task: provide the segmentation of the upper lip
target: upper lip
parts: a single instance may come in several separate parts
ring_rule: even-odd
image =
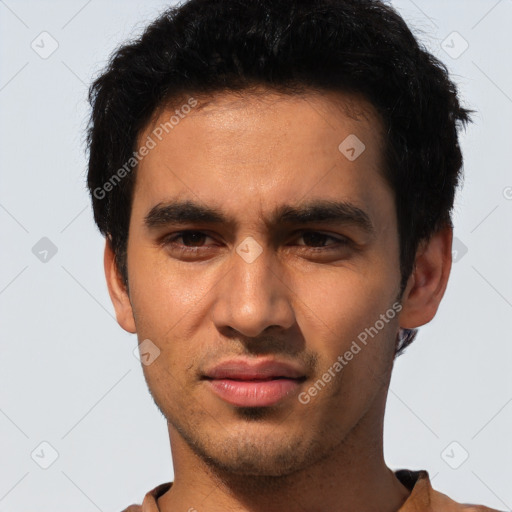
[[[299,367],[290,363],[283,362],[272,360],[263,360],[253,361],[245,359],[232,359],[221,362],[204,373],[205,378],[218,379],[248,380],[276,378],[280,377],[298,379],[305,377],[305,372]]]

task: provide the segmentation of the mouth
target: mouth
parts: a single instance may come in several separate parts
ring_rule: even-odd
[[[232,379],[205,379],[213,392],[223,400],[233,405],[241,407],[266,407],[276,404],[297,390],[306,377],[299,379],[294,379],[283,377],[275,377],[273,378],[242,380]]]
[[[307,379],[301,368],[283,362],[269,361],[231,360],[218,365],[207,372],[202,377],[212,392],[227,403],[240,407],[266,407],[275,405],[298,390],[302,383]]]

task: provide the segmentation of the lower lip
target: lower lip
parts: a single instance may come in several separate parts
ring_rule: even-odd
[[[247,381],[227,379],[213,379],[207,381],[211,387],[213,392],[225,401],[233,405],[243,407],[261,407],[274,405],[287,396],[297,390],[300,385],[301,381],[296,379],[282,378],[283,379],[260,380]]]

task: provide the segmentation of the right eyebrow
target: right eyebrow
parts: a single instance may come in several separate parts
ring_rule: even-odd
[[[159,203],[152,208],[144,218],[144,225],[150,229],[158,228],[167,224],[185,224],[189,223],[202,222],[214,224],[230,223],[231,219],[226,218],[219,210],[211,207],[202,206],[191,201],[171,201],[164,203]]]

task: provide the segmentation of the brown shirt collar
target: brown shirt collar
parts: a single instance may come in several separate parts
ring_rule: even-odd
[[[414,471],[405,469],[395,470],[395,475],[400,481],[411,493],[400,509],[396,512],[500,512],[500,511],[483,506],[467,504],[462,504],[454,501],[444,494],[436,491],[432,488],[428,472],[425,470]],[[158,507],[157,499],[171,488],[173,482],[168,482],[159,485],[147,493],[144,498],[142,505],[131,505],[122,512],[161,512]]]

